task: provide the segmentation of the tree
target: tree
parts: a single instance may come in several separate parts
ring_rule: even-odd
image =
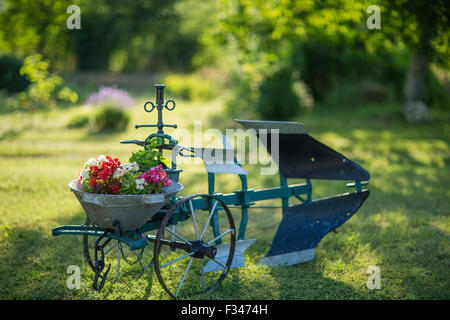
[[[422,1],[418,0],[384,0],[381,5],[383,6],[382,15],[382,28],[384,37],[401,46],[405,46],[409,49],[410,55],[409,64],[403,91],[403,109],[405,117],[408,122],[420,122],[432,120],[426,103],[426,96],[425,83],[428,66],[432,61],[447,68],[449,67],[448,42],[450,32],[448,27],[450,18],[450,8],[445,0]]]
[[[315,36],[339,39],[362,39],[367,50],[381,50],[393,47],[410,52],[410,59],[403,92],[404,100],[403,107],[405,118],[410,122],[426,121],[431,119],[426,103],[425,81],[429,63],[433,61],[448,68],[449,7],[444,0],[425,1],[419,0],[382,0],[377,3],[381,8],[381,30],[369,30],[365,24],[368,17],[366,10],[374,2],[364,0],[360,1],[344,0],[304,1],[287,0],[283,1],[268,0],[264,1],[230,0],[223,0],[221,13],[222,17],[221,37],[238,48],[241,71],[248,79],[248,73],[254,73],[250,77],[257,82],[261,81],[271,69],[284,61],[286,56],[297,54],[291,50],[292,44],[306,41]]]
[[[191,18],[191,12],[196,12],[198,4],[191,1],[181,9],[190,9],[187,13],[181,12],[174,6],[189,1],[183,0],[135,0],[131,1],[117,0],[0,0],[0,53],[22,57],[36,53],[40,54],[51,62],[51,68],[59,71],[88,70],[120,72],[150,69],[157,72],[166,69],[189,69],[194,55],[198,49],[198,32],[185,32],[181,24]],[[66,9],[71,5],[79,6],[81,14],[81,29],[70,30],[65,22],[70,16]]]
[[[280,71],[293,67],[291,63],[293,56],[299,55],[298,45],[317,37],[328,38],[353,38],[358,36],[358,31],[365,26],[365,8],[362,2],[326,0],[322,1],[304,0],[305,1],[287,0],[282,1],[276,0],[221,0],[218,14],[220,23],[217,31],[213,29],[218,39],[235,50],[234,57],[235,64],[227,66],[231,71],[234,80],[231,84],[236,92],[236,99],[232,99],[228,104],[228,111],[235,114],[248,110],[248,106],[256,106],[259,110],[261,90],[267,90],[266,79],[276,78]],[[286,91],[278,94],[290,95],[290,82],[284,77],[285,82],[282,86]],[[298,71],[302,74],[303,70],[292,70],[294,75]],[[267,104],[264,113],[268,115]]]
[[[0,10],[0,53],[13,54],[17,56],[23,56],[38,52],[52,60],[57,60],[67,54],[67,45],[68,34],[66,26],[66,20],[68,16],[66,12],[67,7],[72,3],[68,0],[50,1],[35,0],[37,1],[21,0],[6,0],[1,3]]]
[[[167,49],[168,38],[176,34],[174,29],[178,24],[177,18],[173,13],[173,7],[175,0],[160,1],[152,0],[135,0],[131,1],[117,0],[79,0],[81,10],[82,28],[78,31],[71,32],[69,40],[78,61],[78,68],[82,70],[111,71],[116,72],[141,70],[146,64],[152,64],[163,56],[170,57],[173,53]]]

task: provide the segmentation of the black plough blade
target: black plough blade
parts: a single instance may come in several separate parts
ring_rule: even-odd
[[[234,120],[248,129],[255,129],[256,133],[271,154],[278,166],[282,175],[286,178],[303,178],[316,179],[339,180],[356,180],[365,181],[370,179],[369,173],[360,166],[329,147],[316,140],[307,134],[301,123],[290,122]],[[273,129],[278,129],[278,139],[274,139],[278,146],[273,145],[272,140]],[[267,135],[265,139],[261,139],[260,132],[261,129],[267,129]],[[278,151],[278,157],[273,153]]]
[[[314,250],[325,235],[336,229],[348,220],[360,207],[369,195],[369,190],[346,194],[289,207],[286,211],[279,226],[266,257],[261,260],[259,264],[264,264],[272,266],[285,265],[290,265],[310,260],[314,258]]]

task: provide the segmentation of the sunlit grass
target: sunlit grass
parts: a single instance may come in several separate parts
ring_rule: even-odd
[[[280,209],[250,209],[246,238],[257,238],[257,242],[246,251],[247,266],[233,271],[216,292],[192,298],[222,299],[449,299],[449,279],[450,261],[449,256],[450,140],[449,119],[441,119],[431,124],[409,126],[395,119],[391,121],[356,118],[347,112],[328,114],[323,112],[299,117],[311,135],[360,164],[371,173],[370,197],[356,215],[334,233],[327,235],[319,245],[314,260],[303,264],[280,268],[272,268],[257,265],[269,247],[281,218]],[[131,124],[125,132],[93,135],[84,129],[67,129],[66,125],[73,114],[81,112],[81,107],[54,110],[50,112],[31,114],[1,114],[0,119],[0,253],[0,299],[168,299],[153,271],[143,274],[138,264],[129,266],[122,262],[121,276],[117,282],[113,281],[116,273],[114,256],[108,260],[112,267],[107,283],[101,293],[91,290],[93,274],[83,259],[81,236],[51,237],[51,228],[65,224],[82,224],[86,216],[67,186],[68,182],[75,178],[88,158],[100,154],[110,154],[126,161],[136,146],[119,144],[122,139],[144,139],[149,131],[143,128],[135,130],[133,124],[156,123],[156,114],[146,114],[141,106],[154,95],[143,93],[132,115]],[[209,129],[208,118],[223,111],[221,102],[195,103],[177,101],[176,110],[164,113],[164,122],[193,130],[195,120],[203,120],[203,130]],[[185,187],[181,195],[207,191],[207,176],[202,163],[179,166],[184,169],[180,181]],[[249,187],[254,189],[275,186],[280,182],[276,176],[260,176],[258,166],[244,165],[249,172]],[[314,181],[313,199],[346,192],[345,182]],[[82,285],[80,290],[68,290],[66,285],[68,265],[80,265]],[[380,266],[382,286],[381,290],[369,290],[366,286],[368,265]],[[240,188],[238,178],[219,174],[216,179],[216,191],[229,192]],[[240,220],[239,210],[233,209],[236,226]],[[149,249],[143,260],[149,263],[153,252]],[[279,201],[265,201],[269,205],[279,205]]]

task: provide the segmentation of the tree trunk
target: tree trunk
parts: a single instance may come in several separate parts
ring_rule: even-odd
[[[403,111],[405,117],[408,122],[413,123],[431,121],[431,116],[427,106],[425,103],[425,81],[427,66],[427,60],[425,55],[418,51],[413,50],[410,55],[410,60],[403,93],[404,97]]]

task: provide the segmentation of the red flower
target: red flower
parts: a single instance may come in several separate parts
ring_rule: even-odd
[[[90,186],[95,190],[101,189],[101,192],[105,193],[110,191],[113,193],[117,193],[120,187],[117,183],[117,181],[112,179],[114,173],[120,165],[118,158],[113,159],[109,156],[105,156],[106,160],[103,161],[100,166],[95,164],[90,166],[89,169],[91,172]]]
[[[118,191],[119,187],[117,184],[113,184],[115,185],[111,185],[110,190],[111,192],[115,194]]]
[[[90,181],[90,185],[93,189],[95,186],[96,182],[96,178],[93,176],[92,176]]]

